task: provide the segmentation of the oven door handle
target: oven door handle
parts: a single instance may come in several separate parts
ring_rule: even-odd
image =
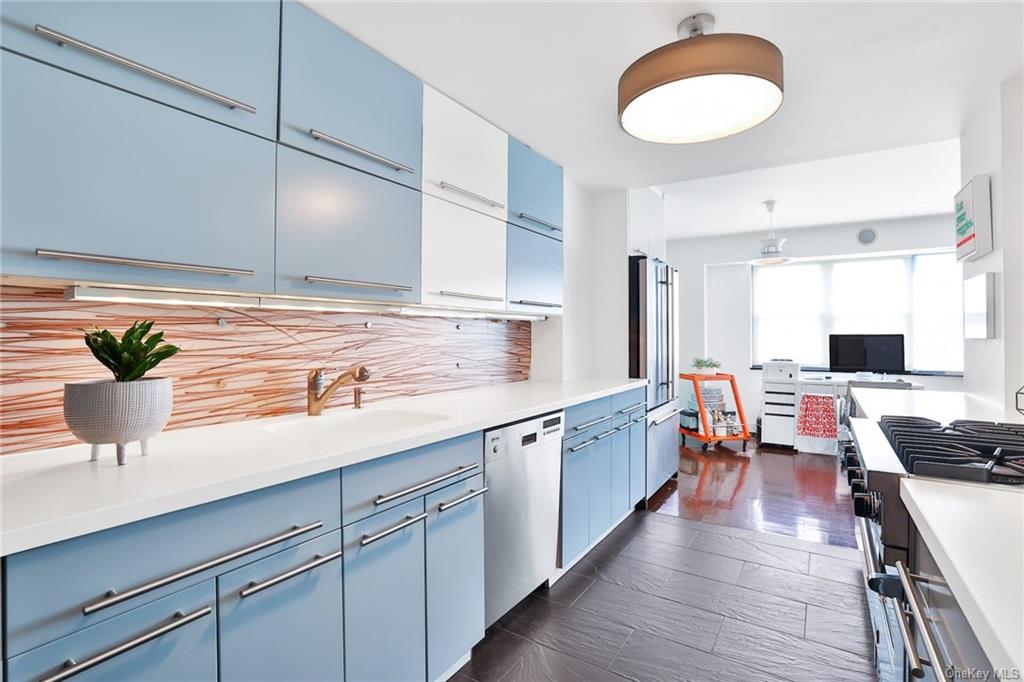
[[[905,641],[909,640],[907,647],[908,654],[911,660],[911,673],[916,677],[924,677],[921,665],[928,665],[935,671],[937,677],[944,677],[948,666],[940,655],[929,625],[925,617],[923,606],[916,585],[916,581],[927,581],[927,578],[910,573],[902,561],[896,560],[896,567],[904,592],[904,596],[910,608],[909,613],[903,611],[902,604],[897,604],[897,615],[902,616],[900,620],[901,632],[905,629],[904,636]],[[929,659],[920,659],[915,649],[906,619],[907,614],[913,617],[925,646]]]
[[[887,573],[885,569],[879,562],[879,555],[874,540],[874,536],[870,529],[869,521],[863,517],[857,517],[860,532],[862,555],[864,563],[865,578],[868,588],[884,597],[894,598],[901,596],[902,590],[898,577]]]

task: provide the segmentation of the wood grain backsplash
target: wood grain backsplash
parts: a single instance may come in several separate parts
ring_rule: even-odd
[[[111,377],[84,346],[82,330],[100,327],[119,333],[139,319],[154,320],[167,341],[181,347],[181,352],[160,365],[152,374],[175,378],[174,409],[168,429],[278,416],[305,411],[305,373],[314,366],[343,367],[365,363],[373,374],[365,385],[364,400],[369,404],[376,400],[528,379],[531,356],[530,322],[421,318],[355,313],[311,312],[63,301],[63,290],[0,286],[0,455],[77,443],[63,422],[62,393],[65,382]],[[331,407],[351,404],[353,391],[343,388],[331,399]]]

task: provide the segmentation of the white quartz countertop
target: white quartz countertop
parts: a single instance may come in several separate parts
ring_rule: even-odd
[[[995,668],[1014,668],[1024,672],[1024,491],[1014,487],[958,483],[924,478],[908,478],[901,481],[901,496],[913,520],[990,661]]]
[[[0,457],[0,557],[9,554],[350,465],[530,417],[646,385],[646,380],[621,379],[617,380],[527,381],[369,403],[361,410],[338,408],[318,417],[301,415],[169,431],[151,440],[151,455],[141,458],[131,446],[128,465],[117,467],[111,445],[98,462],[89,462],[89,445],[79,445]]]
[[[865,388],[852,388],[852,395],[861,416],[874,421],[886,415],[913,416],[924,417],[945,423],[957,419],[1010,422],[1024,422],[1024,416],[1013,410],[1005,410],[1001,406],[968,393],[956,391],[900,390]]]

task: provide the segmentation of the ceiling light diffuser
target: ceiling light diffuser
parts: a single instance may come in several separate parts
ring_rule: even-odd
[[[752,264],[761,265],[777,265],[785,263],[790,260],[783,255],[782,247],[787,238],[778,238],[774,230],[773,215],[776,200],[767,200],[762,202],[769,216],[769,233],[768,237],[760,242],[761,246],[760,251],[761,257],[751,262]]]
[[[722,138],[745,131],[767,120],[780,108],[783,100],[783,59],[780,50],[771,42],[755,36],[740,34],[707,35],[714,29],[714,17],[708,14],[697,14],[686,19],[678,25],[679,40],[654,50],[634,62],[621,76],[618,86],[618,109],[620,125],[630,135],[646,141],[671,144],[694,143]]]

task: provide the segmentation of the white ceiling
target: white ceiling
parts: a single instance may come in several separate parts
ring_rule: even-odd
[[[1022,3],[857,2],[314,2],[307,2],[318,12],[432,84],[564,166],[569,178],[592,188],[638,187],[958,137],[963,122],[979,100],[1022,63]],[[671,146],[640,142],[622,132],[616,121],[616,83],[621,72],[640,55],[674,39],[676,23],[699,10],[716,14],[718,32],[754,33],[777,43],[785,58],[785,101],[780,112],[762,126],[732,138],[694,145]]]
[[[660,186],[666,197],[667,238],[672,239],[767,230],[768,216],[762,201],[775,198],[774,225],[778,228],[786,228],[951,213],[954,194],[960,189],[960,151],[958,138],[913,146],[742,172]]]

